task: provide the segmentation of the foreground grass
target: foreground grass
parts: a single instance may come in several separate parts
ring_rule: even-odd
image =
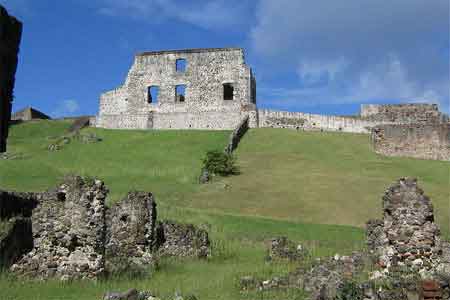
[[[285,235],[306,245],[314,257],[349,252],[363,247],[364,236],[362,228],[367,219],[381,216],[381,197],[386,187],[399,177],[413,176],[418,178],[427,195],[432,199],[438,223],[447,238],[449,233],[449,164],[445,162],[398,158],[388,158],[376,155],[370,149],[367,136],[341,133],[311,133],[280,129],[263,129],[249,130],[237,152],[241,172],[239,176],[217,179],[213,183],[205,185],[196,184],[205,151],[223,148],[227,141],[229,131],[130,131],[87,129],[84,133],[93,132],[104,140],[99,143],[85,145],[75,141],[67,145],[58,153],[45,150],[50,142],[48,137],[62,136],[70,123],[58,121],[44,121],[13,126],[9,143],[11,152],[23,154],[23,159],[0,161],[0,188],[24,191],[39,191],[54,186],[63,175],[69,173],[94,176],[104,180],[110,189],[110,201],[116,201],[133,189],[152,191],[156,196],[159,217],[189,222],[208,227],[213,241],[213,256],[206,262],[191,261],[183,262],[169,260],[163,262],[161,268],[151,278],[135,279],[119,279],[95,283],[23,283],[4,277],[0,280],[0,299],[98,299],[107,290],[125,290],[132,287],[151,290],[161,296],[173,295],[177,291],[196,294],[202,299],[302,299],[298,291],[288,295],[280,293],[274,295],[240,294],[236,284],[242,275],[253,274],[265,279],[274,274],[285,273],[296,266],[288,264],[264,264],[264,241],[274,236]]]
[[[264,244],[268,238],[282,234],[288,235],[292,239],[301,241],[310,251],[313,257],[328,255],[338,252],[348,253],[363,246],[363,230],[347,226],[339,226],[304,224],[273,220],[255,217],[241,217],[203,213],[195,210],[189,210],[161,207],[162,217],[197,223],[195,224],[209,227],[213,243],[212,248],[212,257],[206,261],[191,260],[186,261],[168,260],[163,261],[159,270],[154,273],[152,277],[138,279],[120,278],[103,281],[97,283],[87,282],[62,283],[54,281],[42,283],[18,281],[10,278],[6,275],[0,279],[0,289],[3,299],[13,300],[46,299],[52,300],[79,299],[93,300],[101,299],[105,291],[116,290],[126,290],[133,287],[143,290],[149,290],[161,297],[169,297],[180,291],[183,295],[194,294],[200,299],[218,299],[222,300],[237,299],[249,300],[258,299],[303,299],[301,291],[277,291],[270,294],[266,292],[262,294],[257,292],[248,293],[240,293],[238,284],[241,276],[252,275],[263,280],[286,273],[295,268],[296,264],[282,263],[265,263],[266,252]]]

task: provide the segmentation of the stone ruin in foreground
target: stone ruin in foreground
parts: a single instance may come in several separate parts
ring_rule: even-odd
[[[241,279],[241,287],[245,290],[252,288],[267,289],[292,288],[305,290],[310,294],[310,300],[359,299],[368,300],[425,300],[450,299],[450,243],[441,240],[439,228],[434,219],[433,207],[431,201],[417,185],[417,180],[412,178],[402,178],[387,189],[383,197],[383,220],[372,220],[368,222],[366,231],[368,252],[355,252],[351,255],[345,256],[336,255],[333,257],[320,259],[314,262],[312,266],[304,266],[286,276],[277,277],[261,282],[257,282],[251,277],[245,277]],[[284,241],[280,243],[280,238],[272,241],[271,246],[281,247],[281,251],[276,251],[269,249],[271,253],[290,253],[297,254],[298,250],[293,242],[291,249],[285,249],[289,244]],[[353,287],[353,298],[335,298],[344,292],[346,284],[358,278],[364,278],[368,272],[369,278],[356,283]]]
[[[0,220],[10,225],[6,234],[0,236],[0,267],[9,267],[17,275],[36,279],[57,278],[62,280],[81,279],[95,279],[109,274],[130,273],[149,273],[158,262],[158,257],[165,255],[187,257],[206,257],[209,253],[209,241],[207,232],[190,225],[186,225],[168,221],[158,222],[155,202],[152,194],[143,192],[131,192],[121,201],[109,208],[105,206],[108,190],[102,181],[76,177],[69,177],[54,190],[42,193],[20,193],[0,192]]]

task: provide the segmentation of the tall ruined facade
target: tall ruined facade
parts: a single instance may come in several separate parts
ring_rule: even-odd
[[[11,112],[13,97],[13,90],[15,82],[15,75],[17,67],[19,47],[22,33],[22,23],[15,18],[9,15],[5,8],[0,5],[0,153],[6,152],[6,142],[8,135],[8,127],[11,116]]]
[[[99,114],[96,120],[96,127],[130,129],[234,129],[244,117],[250,116],[250,126],[257,127],[256,98],[256,83],[251,70],[245,63],[243,50],[239,48],[216,48],[212,49],[195,49],[153,52],[146,52],[136,55],[134,62],[123,85],[115,90],[101,94],[100,101]]]

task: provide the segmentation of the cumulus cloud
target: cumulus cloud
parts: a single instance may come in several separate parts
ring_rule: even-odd
[[[280,67],[291,68],[295,67],[298,75],[298,88],[294,89],[294,94],[298,95],[297,101],[331,103],[367,102],[379,99],[390,99],[403,101],[438,102],[444,109],[448,109],[449,93],[449,0],[398,0],[386,2],[363,0],[329,1],[325,0],[300,0],[296,1],[284,0],[261,0],[257,12],[257,21],[250,34],[253,51]],[[301,91],[305,91],[308,96],[302,97]],[[286,99],[293,101],[292,97]]]
[[[80,107],[79,103],[75,100],[71,99],[68,100],[65,100],[60,103],[52,113],[53,117],[61,117],[72,116],[80,112]]]
[[[249,8],[249,3],[245,1],[231,0],[215,0],[206,2],[201,0],[188,1],[178,0],[101,0],[101,7],[98,11],[102,14],[110,16],[126,16],[151,22],[156,23],[168,20],[175,20],[187,23],[208,29],[219,29],[242,25],[247,22],[247,12]]]

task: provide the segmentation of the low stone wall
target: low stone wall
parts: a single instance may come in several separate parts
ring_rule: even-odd
[[[209,254],[209,249],[210,243],[208,233],[204,230],[198,228],[191,224],[182,224],[172,221],[167,220],[162,222],[158,226],[158,234],[157,238],[158,242],[158,250],[159,254],[165,256],[188,257],[206,258]]]
[[[234,130],[230,136],[228,145],[226,146],[225,151],[226,153],[230,153],[231,154],[238,146],[241,140],[248,130],[249,128],[249,118],[247,115],[239,124],[235,130]]]
[[[371,127],[375,126],[375,123],[355,117],[350,117],[332,116],[295,112],[291,112],[267,110],[259,110],[258,113],[259,123],[259,127],[288,128],[311,131],[336,131],[358,133],[369,133]]]
[[[389,156],[399,156],[419,158],[423,159],[446,160],[450,160],[450,123],[438,124],[418,124],[386,125],[380,125],[372,129],[371,138],[371,142],[374,149],[377,153]]]
[[[153,114],[127,114],[103,114],[97,117],[95,122],[95,126],[97,127],[111,129],[148,129],[153,127]]]

